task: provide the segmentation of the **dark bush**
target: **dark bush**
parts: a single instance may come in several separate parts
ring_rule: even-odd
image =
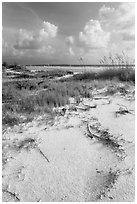
[[[13,114],[8,113],[6,114],[4,114],[2,118],[2,124],[5,125],[13,126],[18,124],[19,122],[19,118],[15,116],[11,115]]]

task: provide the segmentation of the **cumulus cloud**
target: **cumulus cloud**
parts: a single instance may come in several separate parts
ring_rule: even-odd
[[[39,32],[39,36],[38,40],[40,41],[47,40],[49,38],[55,38],[57,34],[58,28],[58,27],[53,24],[52,24],[48,22],[43,21],[45,22],[43,22],[43,27]]]
[[[99,9],[95,20],[90,20],[84,23],[85,25],[77,37],[72,35],[66,36],[58,34],[58,26],[55,25],[49,22],[42,22],[31,31],[27,30],[28,28],[17,30],[17,28],[3,28],[3,38],[6,39],[2,41],[3,47],[2,54],[8,53],[7,55],[11,56],[12,59],[13,55],[22,59],[23,55],[25,59],[30,56],[35,60],[36,56],[40,59],[45,59],[48,55],[47,59],[52,59],[56,58],[60,61],[64,61],[76,59],[77,56],[83,56],[87,63],[97,63],[102,56],[102,55],[106,55],[110,52],[113,54],[117,53],[121,53],[123,50],[128,55],[134,59],[135,42],[135,4],[126,2],[127,3],[118,3],[115,8],[106,6],[107,4],[103,6]]]
[[[67,44],[70,45],[74,44],[74,37],[72,36],[67,36],[66,39]]]
[[[48,56],[50,54],[51,55],[55,53],[56,51],[56,49],[49,45],[47,46],[43,46],[39,49],[35,51],[40,54],[45,54],[45,52]]]
[[[18,57],[23,56],[26,52],[26,50],[16,50],[13,45],[7,42],[3,39],[2,42],[2,52],[3,56],[7,55],[10,56],[14,56]]]
[[[53,24],[52,24],[48,22],[43,21],[45,22],[43,22],[44,26],[44,30],[48,35],[48,36],[53,38],[56,37],[57,31],[58,31],[58,27]]]
[[[111,32],[111,38],[110,40],[111,42],[109,50],[115,50],[115,52],[125,51],[131,58],[134,58],[135,42],[134,44],[135,38],[135,5],[136,4],[127,2],[125,3],[120,3],[118,7],[116,8],[111,8],[104,6],[101,9],[100,7],[99,14],[100,20],[104,28],[104,29],[112,31]]]
[[[105,32],[102,28],[100,22],[97,20],[92,20],[92,19],[88,22],[87,22],[82,33],[81,31],[79,34],[79,39],[80,41],[85,43],[88,46],[94,48],[100,48],[107,47],[110,37],[110,32]]]
[[[135,45],[134,40],[135,42],[135,4],[126,2],[124,3],[119,3],[117,7],[114,8],[103,5],[99,10],[97,20],[91,20],[87,22],[82,32],[79,33],[79,39],[82,44],[81,45],[84,49],[84,55],[87,61],[91,56],[92,60],[94,55],[96,59],[98,55],[100,57],[102,52],[105,55],[109,54],[109,52],[113,53],[113,54],[122,52],[123,50],[129,57],[134,58]],[[95,48],[99,48],[98,50]],[[95,53],[94,51],[96,51],[96,55]]]
[[[124,41],[125,40],[129,41],[130,40],[134,40],[135,34],[135,4],[133,3],[125,2],[127,3],[122,3],[118,6],[120,7],[114,8],[106,7],[105,5],[101,8],[100,8],[99,12],[100,20],[106,29],[111,30],[112,33],[116,35],[121,35]]]
[[[37,40],[33,33],[23,29],[20,29],[17,34],[16,45],[15,43],[14,48],[19,50],[22,49],[36,49],[38,46]]]
[[[16,43],[14,47],[16,48],[14,49],[40,49],[43,45],[44,42],[48,41],[48,40],[56,37],[57,33],[58,27],[53,24],[44,21],[43,24],[43,28],[38,31],[38,33],[34,33],[27,30],[21,29],[18,31]]]
[[[75,55],[75,54],[72,47],[69,47],[69,54],[73,56]]]
[[[106,19],[111,18],[109,17],[115,15],[115,8],[106,7],[104,4],[100,9],[99,12],[99,17],[104,20],[108,20]]]
[[[68,51],[69,55],[74,56],[75,54],[73,48],[74,44],[75,40],[74,42],[74,37],[72,36],[68,36],[65,38],[66,42],[66,43],[68,47]]]

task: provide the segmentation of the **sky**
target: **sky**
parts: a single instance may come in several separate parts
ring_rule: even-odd
[[[100,60],[104,56],[115,55],[116,53],[120,54],[123,52],[130,58],[135,59],[135,49],[135,3],[121,2],[54,2],[2,2],[2,61],[5,61],[9,63],[30,64],[79,64],[80,57],[82,57],[85,64],[98,64]]]

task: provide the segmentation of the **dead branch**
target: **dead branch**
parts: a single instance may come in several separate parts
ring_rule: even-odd
[[[105,99],[109,99],[109,97],[98,97],[97,96],[93,97],[94,100],[98,100]]]
[[[82,104],[88,108],[96,108],[98,106],[95,104],[91,105],[85,104],[82,102]]]
[[[16,194],[17,193],[14,193],[8,190],[9,189],[5,189],[2,191],[8,193],[18,201],[20,201],[20,200]]]
[[[46,155],[42,152],[40,148],[37,146],[37,149],[40,153],[47,161],[48,162],[50,162]]]
[[[87,124],[87,128],[89,135],[90,138],[96,137],[94,138],[100,139],[100,137],[92,132],[89,124]]]
[[[104,130],[105,131],[100,131],[100,129],[97,133],[97,134],[93,133],[93,131],[91,131],[91,128],[89,124],[87,124],[87,128],[89,135],[89,137],[94,138],[92,137],[98,138],[96,139],[103,141],[101,142],[105,142],[105,143],[110,145],[114,147],[115,148],[119,148],[121,146],[116,139],[117,138],[112,138],[112,135],[109,134],[108,131]],[[101,137],[99,134],[98,136],[98,132],[101,133]]]
[[[76,107],[76,108],[81,110],[86,111],[90,109],[89,107]]]
[[[128,110],[126,106],[122,105],[126,108],[125,109],[121,107],[120,107],[118,111],[115,112],[116,116],[116,118],[118,114],[125,115],[126,114],[130,114],[135,115],[130,111]]]
[[[36,140],[32,138],[26,138],[26,139],[20,142],[18,146],[15,145],[15,149],[16,147],[18,151],[19,150],[23,149],[23,148],[27,150],[34,149],[36,148],[39,152],[47,161],[48,162],[50,162],[48,158],[46,156],[41,150],[38,146],[38,144]]]
[[[117,105],[125,107],[126,110],[128,110],[128,109],[125,105],[117,103]]]
[[[97,106],[98,105],[94,105],[92,106],[83,104],[84,106],[85,107],[81,107],[77,106],[76,108],[81,110],[86,111],[90,109],[91,108],[96,108]]]

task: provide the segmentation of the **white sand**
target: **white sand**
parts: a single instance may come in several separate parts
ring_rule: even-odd
[[[17,192],[17,197],[22,201],[26,202],[47,201],[54,201],[58,202],[65,201],[69,202],[84,201],[134,201],[134,195],[135,191],[134,186],[134,163],[135,165],[134,156],[135,147],[134,144],[134,138],[135,116],[131,114],[120,115],[116,119],[115,112],[120,107],[117,103],[126,105],[130,109],[134,109],[134,101],[130,102],[120,97],[112,97],[110,105],[105,101],[108,99],[92,101],[97,104],[97,107],[86,111],[69,112],[64,116],[58,116],[53,127],[47,126],[42,120],[40,125],[38,126],[38,121],[33,122],[21,133],[18,132],[19,128],[15,131],[15,129],[11,132],[5,134],[5,137],[11,141],[16,138],[20,140],[29,137],[39,139],[40,142],[39,147],[44,154],[46,155],[50,162],[48,163],[46,159],[35,149],[29,151],[23,150],[19,153],[14,150],[7,150],[13,156],[4,167],[3,172],[3,186],[13,193]],[[126,140],[123,144],[127,157],[122,161],[120,161],[113,149],[104,145],[96,139],[91,140],[90,138],[85,135],[87,123],[92,123],[99,122],[103,128],[108,128],[112,135],[121,137]],[[114,185],[110,185],[110,177],[109,173],[111,167],[113,173],[120,169],[120,173]],[[3,195],[3,201],[16,201],[15,197],[5,192]],[[94,121],[93,117],[96,117],[98,121]],[[106,194],[103,196],[103,191]],[[107,183],[108,189],[106,186]]]

